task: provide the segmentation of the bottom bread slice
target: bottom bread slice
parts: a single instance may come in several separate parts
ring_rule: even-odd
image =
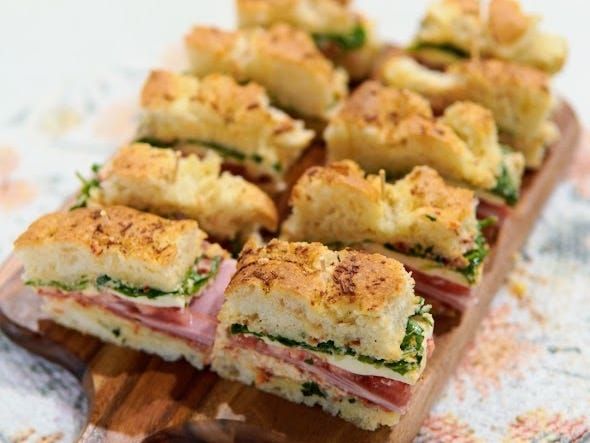
[[[98,306],[82,305],[73,299],[44,297],[43,309],[56,323],[99,338],[103,341],[158,355],[165,360],[172,361],[184,358],[196,368],[201,369],[208,363],[209,353],[183,339],[166,334],[144,326],[134,321],[124,318]]]
[[[393,411],[388,411],[378,406],[374,406],[355,396],[347,393],[331,385],[322,384],[314,375],[304,372],[292,365],[274,357],[264,355],[252,350],[225,346],[218,342],[215,346],[212,362],[212,369],[224,378],[238,381],[284,398],[290,401],[310,406],[319,405],[324,411],[348,421],[365,430],[374,430],[383,425],[392,426],[399,422],[400,414]]]

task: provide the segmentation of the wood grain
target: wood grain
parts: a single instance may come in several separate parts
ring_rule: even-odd
[[[440,391],[456,367],[468,342],[473,336],[493,297],[512,267],[514,254],[524,243],[542,207],[571,160],[580,136],[580,129],[573,110],[565,103],[555,112],[555,119],[561,130],[561,138],[551,149],[543,168],[539,172],[527,175],[523,196],[503,226],[486,267],[486,274],[476,292],[480,303],[469,309],[454,325],[438,322],[435,331],[436,348],[420,383],[416,386],[408,412],[396,428],[370,432],[362,431],[339,419],[323,413],[318,409],[294,404],[237,383],[222,380],[209,371],[197,371],[185,362],[165,362],[159,358],[101,342],[96,339],[62,327],[41,317],[38,297],[20,283],[21,268],[15,258],[10,258],[0,269],[0,327],[12,340],[31,351],[63,365],[80,379],[86,390],[90,403],[88,422],[81,434],[81,441],[139,441],[155,431],[193,419],[215,418],[221,404],[227,403],[235,413],[245,415],[247,422],[284,434],[288,441],[341,443],[346,442],[407,442],[412,440]],[[313,148],[299,168],[321,161],[322,152]],[[280,204],[285,207],[284,197]]]

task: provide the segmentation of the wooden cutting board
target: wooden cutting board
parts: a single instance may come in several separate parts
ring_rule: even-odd
[[[323,413],[320,409],[297,405],[238,383],[222,380],[210,371],[198,371],[185,362],[166,362],[157,357],[103,343],[96,339],[62,327],[40,316],[38,298],[20,282],[21,265],[12,256],[0,269],[0,327],[14,341],[27,349],[62,365],[74,373],[81,381],[88,395],[90,407],[88,421],[81,434],[82,441],[139,441],[155,431],[191,420],[217,417],[221,405],[228,404],[235,413],[244,415],[247,423],[284,434],[286,441],[339,443],[360,442],[407,442],[412,440],[436,398],[460,360],[466,345],[473,336],[491,300],[512,267],[514,255],[524,243],[544,203],[571,162],[580,137],[580,128],[573,110],[566,104],[560,104],[554,117],[561,131],[561,138],[551,149],[543,168],[537,173],[526,175],[523,197],[503,226],[486,266],[484,278],[477,290],[479,304],[469,309],[456,323],[438,322],[435,329],[436,348],[421,381],[416,387],[407,413],[396,428],[369,432],[360,430],[338,418]],[[307,156],[299,170],[322,159],[322,153],[316,150]]]

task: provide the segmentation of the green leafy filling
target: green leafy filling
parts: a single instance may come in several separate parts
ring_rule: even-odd
[[[91,168],[93,174],[91,178],[85,179],[79,172],[75,174],[82,184],[82,187],[76,199],[76,202],[70,208],[70,210],[86,207],[91,194],[94,189],[98,189],[100,187],[100,183],[97,175],[102,165],[97,164],[93,164]]]
[[[468,261],[468,265],[456,270],[465,277],[467,281],[471,284],[475,283],[477,279],[478,271],[488,253],[488,248],[484,236],[479,232],[475,241],[475,248],[465,253],[464,256]]]
[[[317,46],[321,48],[331,44],[336,44],[343,50],[348,51],[360,48],[365,44],[367,36],[366,31],[362,25],[358,24],[347,34],[327,34],[314,33],[312,36]]]
[[[310,396],[318,396],[324,398],[326,398],[326,394],[322,391],[317,383],[313,382],[306,382],[302,384],[301,391],[303,395],[307,397]]]
[[[461,58],[470,58],[470,53],[449,43],[438,43],[418,42],[408,47],[408,51],[415,52],[423,50],[437,50],[448,53],[456,57]]]
[[[230,327],[231,334],[247,334],[277,342],[288,347],[297,347],[312,351],[333,355],[346,355],[351,356],[364,363],[370,364],[376,367],[385,367],[402,375],[419,369],[426,350],[425,341],[425,330],[421,323],[433,324],[432,319],[429,313],[430,306],[425,304],[421,297],[413,315],[409,317],[406,328],[406,333],[400,347],[402,351],[402,360],[390,361],[359,354],[349,347],[339,347],[331,340],[313,345],[281,336],[266,334],[250,331],[246,325],[234,323]]]
[[[199,274],[197,270],[198,264],[202,257],[195,260],[195,265],[188,270],[181,286],[177,291],[167,292],[148,287],[139,288],[125,284],[120,280],[112,278],[107,275],[102,275],[96,278],[94,285],[98,288],[108,288],[129,297],[145,297],[152,299],[167,295],[176,296],[187,296],[195,294],[205,286],[217,273],[221,261],[221,257],[214,257],[211,261],[211,268],[207,273]],[[89,286],[90,282],[87,278],[83,278],[79,282],[72,284],[66,284],[55,281],[27,280],[25,284],[38,287],[54,287],[64,291],[70,292],[83,290]]]
[[[478,232],[475,241],[475,247],[464,254],[464,258],[468,261],[467,265],[461,268],[451,268],[455,271],[463,275],[470,285],[476,282],[479,269],[488,253],[488,249],[486,241],[481,232],[480,228],[487,226],[486,222],[491,224],[491,220],[483,219],[484,225],[480,222]],[[447,259],[435,253],[433,245],[426,247],[420,244],[416,244],[406,251],[400,250],[391,244],[384,244],[385,248],[393,251],[412,256],[432,260],[446,267]]]
[[[505,200],[507,204],[514,205],[518,201],[519,195],[519,190],[516,184],[513,180],[506,165],[503,163],[500,174],[497,178],[496,186],[489,191],[501,197]]]
[[[219,153],[222,157],[234,159],[239,162],[243,162],[248,160],[258,164],[264,163],[264,159],[260,154],[256,153],[248,155],[234,148],[215,142],[190,139],[179,141],[164,142],[154,138],[145,137],[135,141],[139,143],[146,143],[152,145],[153,147],[168,148],[173,148],[183,143],[202,145]],[[278,161],[271,166],[276,171],[281,173],[282,166]]]

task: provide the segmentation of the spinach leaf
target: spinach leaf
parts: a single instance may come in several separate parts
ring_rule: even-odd
[[[519,190],[514,182],[510,176],[508,169],[503,163],[500,174],[497,178],[496,186],[489,191],[501,197],[505,200],[507,204],[514,205],[518,201],[519,195]]]
[[[304,382],[302,385],[301,390],[302,394],[307,397],[307,396],[311,396],[315,395],[324,398],[326,398],[326,394],[322,391],[317,383],[313,382]]]
[[[455,57],[465,59],[470,57],[470,53],[452,44],[448,43],[438,43],[418,42],[407,48],[408,51],[413,52],[417,52],[423,50],[438,50],[449,54]]]
[[[366,31],[362,25],[358,24],[347,34],[328,34],[314,33],[312,36],[317,46],[321,48],[331,43],[338,45],[343,51],[348,51],[360,48],[365,44],[367,36]]]

